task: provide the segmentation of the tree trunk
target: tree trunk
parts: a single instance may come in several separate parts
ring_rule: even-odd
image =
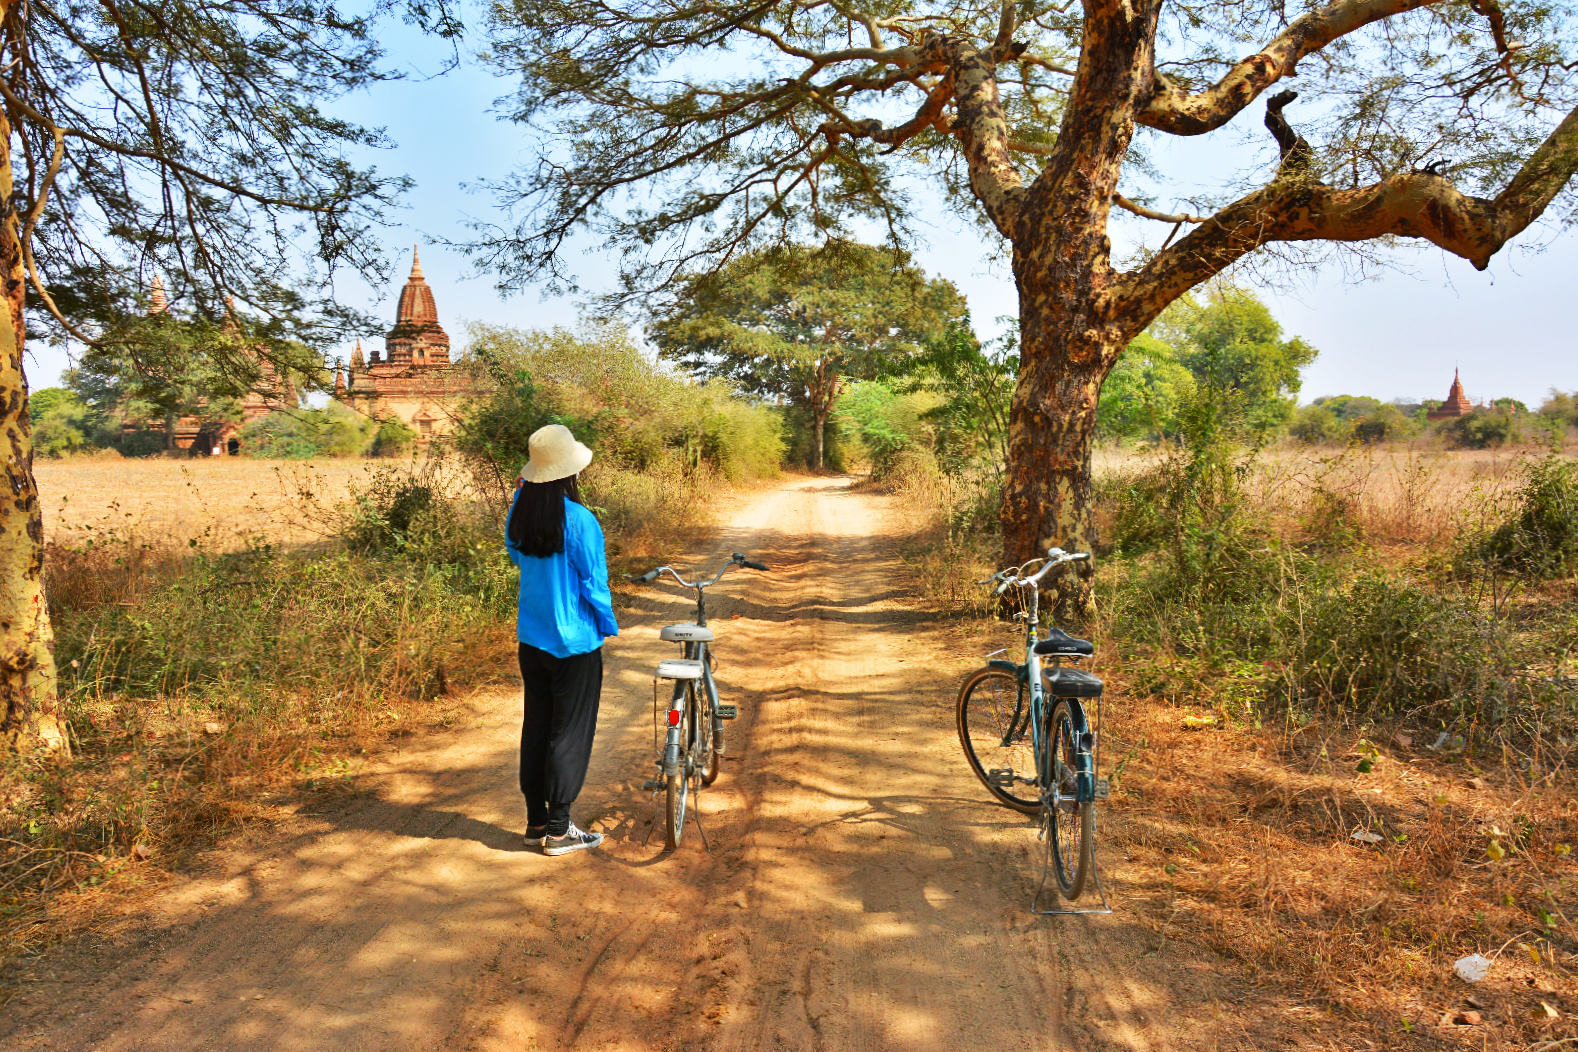
[[[825,409],[813,409],[814,424],[813,455],[813,469],[819,471],[824,468],[824,435],[827,412]]]
[[[1109,214],[1134,127],[1133,112],[1149,79],[1158,3],[1086,6],[1081,59],[1058,136],[1058,150],[1020,200],[1011,227],[1021,326],[1021,369],[1010,412],[1008,470],[1001,517],[1005,566],[1045,555],[1048,546],[1090,553],[1096,541],[1091,508],[1091,455],[1100,385],[1132,336],[1113,316],[1112,287],[1119,276],[1110,265]],[[1060,576],[1051,609],[1058,618],[1087,617],[1094,613],[1090,562]]]
[[[0,439],[3,443],[5,498],[0,504],[0,706],[4,706],[0,734],[11,751],[27,752],[37,747],[53,752],[70,753],[58,699],[56,668],[51,650],[52,634],[43,586],[43,533],[41,507],[33,471],[33,454],[24,363],[24,274],[17,213],[8,208],[0,221],[0,268],[4,275],[5,316],[0,319]],[[13,202],[12,130],[5,108],[0,108],[0,202]],[[0,0],[0,20],[10,6],[9,0]]]

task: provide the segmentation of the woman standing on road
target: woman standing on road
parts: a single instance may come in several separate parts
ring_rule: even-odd
[[[570,819],[570,808],[585,781],[596,727],[603,668],[601,647],[605,637],[619,634],[612,609],[602,529],[593,514],[581,504],[576,477],[591,461],[594,454],[562,425],[548,425],[531,434],[528,463],[522,468],[506,529],[508,554],[520,570],[518,633],[520,667],[524,683],[524,715],[521,744],[520,784],[527,806],[526,844],[541,846],[548,856],[597,847],[603,835],[579,830]]]

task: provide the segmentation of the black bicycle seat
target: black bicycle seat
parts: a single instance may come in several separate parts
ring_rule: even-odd
[[[1048,632],[1046,638],[1036,643],[1034,650],[1037,655],[1067,657],[1092,657],[1094,650],[1092,643],[1071,636],[1059,628],[1053,627]]]

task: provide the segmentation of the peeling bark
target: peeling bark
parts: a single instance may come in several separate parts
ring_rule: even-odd
[[[56,669],[52,653],[52,633],[43,586],[43,531],[41,507],[33,471],[33,452],[24,366],[24,274],[18,218],[14,208],[7,208],[0,220],[0,271],[4,276],[4,317],[0,321],[0,441],[3,445],[5,493],[0,496],[0,710],[0,736],[10,751],[70,753],[58,697]],[[13,201],[12,130],[8,115],[0,107],[0,202]],[[0,20],[11,5],[0,0]]]

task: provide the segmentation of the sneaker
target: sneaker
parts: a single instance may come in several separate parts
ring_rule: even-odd
[[[546,838],[546,825],[541,826],[528,826],[523,837],[524,845],[530,847],[542,847]]]
[[[554,856],[597,847],[601,844],[604,838],[602,834],[587,832],[579,829],[572,822],[563,836],[545,836],[543,843],[543,851],[545,855]]]

